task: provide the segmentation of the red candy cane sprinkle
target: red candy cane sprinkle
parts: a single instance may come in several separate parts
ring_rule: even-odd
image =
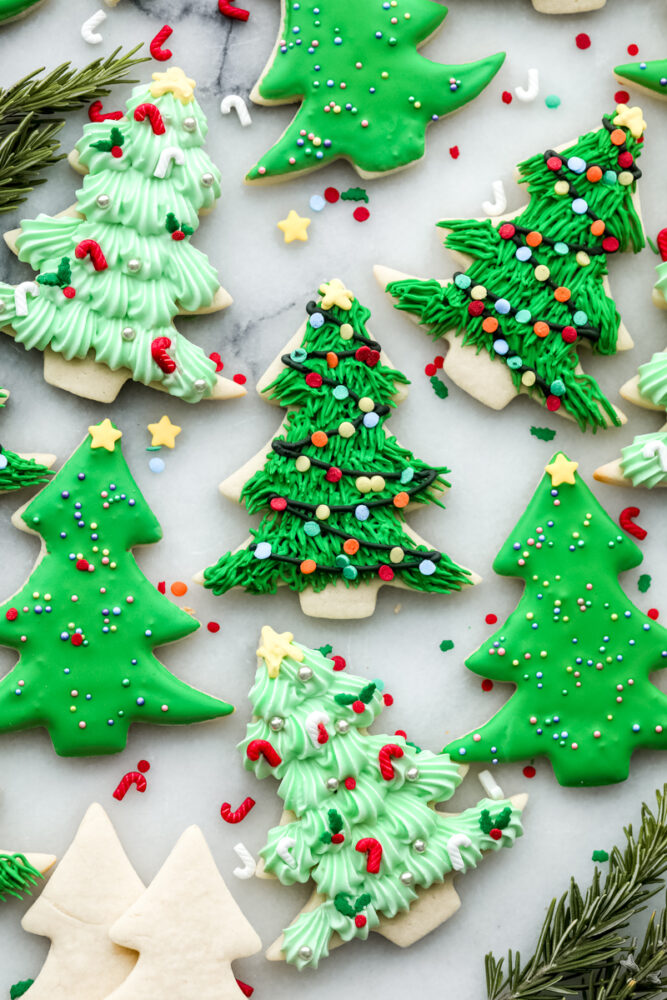
[[[257,761],[261,755],[264,757],[269,766],[274,767],[281,763],[282,759],[273,746],[268,741],[260,739],[256,739],[251,741],[248,745],[246,753],[248,758],[253,761]]]
[[[383,850],[379,841],[374,838],[367,837],[359,840],[356,845],[356,850],[361,853],[367,853],[367,858],[366,871],[371,874],[375,874],[379,873]]]
[[[103,102],[99,100],[92,103],[88,110],[88,114],[90,122],[101,122],[109,120],[119,120],[123,118],[123,111],[118,111],[107,113],[103,113]]]
[[[159,135],[164,134],[166,130],[160,111],[157,106],[151,103],[144,103],[136,107],[134,114],[135,121],[142,122],[148,118],[154,134]]]
[[[233,20],[248,21],[250,15],[248,10],[242,8],[238,8],[233,5],[230,0],[218,0],[218,6],[221,14]]]
[[[121,802],[129,788],[134,784],[136,784],[137,791],[141,793],[145,792],[147,785],[146,779],[139,771],[125,773],[123,777],[113,793],[113,797]]]
[[[640,509],[636,507],[630,506],[621,511],[619,518],[619,523],[622,529],[639,540],[643,540],[647,535],[647,531],[635,523],[634,520],[640,513]]]
[[[380,749],[378,756],[380,771],[384,780],[387,781],[392,780],[395,776],[395,771],[390,758],[400,758],[404,756],[404,750],[399,744],[387,744]]]
[[[151,354],[155,362],[162,371],[167,374],[173,373],[176,369],[176,362],[168,355],[167,350],[171,345],[171,340],[167,337],[158,337],[153,340],[151,344]]]
[[[79,243],[75,249],[75,255],[77,259],[81,260],[89,255],[95,271],[101,271],[107,269],[108,265],[103,252],[99,244],[94,239],[85,239]]]
[[[232,811],[230,802],[224,802],[221,807],[220,813],[224,821],[230,824],[236,824],[242,821],[248,814],[256,804],[254,799],[248,796],[243,801],[239,807]]]
[[[169,25],[165,24],[157,33],[150,43],[150,52],[152,57],[159,61],[165,61],[171,58],[173,54],[171,50],[162,48],[163,44],[172,34],[173,30]]]
[[[333,671],[340,671],[346,668],[346,659],[339,655],[333,655],[331,658],[333,662]]]
[[[254,992],[254,987],[253,987],[238,979],[236,979],[236,983],[242,993],[246,997],[251,997]]]

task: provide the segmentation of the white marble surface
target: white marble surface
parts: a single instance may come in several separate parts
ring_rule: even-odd
[[[221,315],[180,321],[181,330],[224,357],[227,373],[246,372],[251,392],[242,401],[190,407],[129,383],[110,409],[83,401],[43,384],[40,357],[0,337],[0,380],[14,395],[2,420],[2,439],[16,448],[70,454],[91,422],[109,414],[124,428],[124,453],[164,528],[165,542],[139,552],[142,569],[153,581],[185,579],[246,537],[247,515],[219,496],[216,485],[260,447],[275,430],[281,414],[254,395],[252,385],[301,322],[304,304],[321,280],[339,274],[374,311],[372,329],[394,360],[414,381],[411,395],[389,426],[417,454],[453,469],[447,511],[427,510],[412,517],[414,528],[486,577],[482,585],[455,600],[383,590],[374,619],[347,625],[304,619],[293,594],[258,599],[237,593],[218,599],[194,586],[181,602],[223,626],[216,636],[205,630],[164,652],[164,661],[182,677],[237,704],[234,717],[197,728],[134,727],[126,752],[114,759],[58,760],[43,730],[1,737],[0,842],[63,854],[89,801],[97,799],[107,807],[142,878],[151,879],[185,825],[199,822],[240,905],[268,945],[300,907],[308,892],[261,881],[239,882],[230,874],[238,862],[231,848],[240,838],[255,853],[280,812],[275,783],[245,774],[233,746],[244,733],[258,630],[265,620],[315,646],[330,641],[355,672],[384,676],[397,704],[384,715],[387,732],[402,727],[423,745],[435,748],[489,716],[507,691],[484,692],[462,661],[488,634],[485,612],[506,616],[519,598],[519,584],[493,577],[491,561],[531,494],[553,447],[529,436],[530,424],[557,428],[555,445],[568,451],[587,477],[635,434],[657,428],[658,417],[627,405],[631,423],[621,430],[586,436],[523,399],[497,416],[452,387],[446,401],[436,398],[422,370],[438,349],[385,299],[371,276],[375,261],[423,275],[448,275],[451,266],[432,225],[441,216],[478,214],[495,178],[504,178],[511,210],[522,202],[511,175],[517,160],[594,127],[618,88],[610,72],[634,40],[645,59],[667,54],[667,15],[662,0],[613,0],[599,13],[559,19],[537,15],[528,0],[451,0],[447,25],[427,50],[434,59],[472,58],[505,48],[509,56],[498,77],[476,103],[430,129],[425,162],[398,175],[369,185],[371,221],[359,226],[345,203],[313,215],[309,243],[285,246],[275,224],[292,208],[306,215],[310,196],[330,184],[343,188],[358,182],[352,169],[340,164],[295,182],[263,189],[243,187],[243,173],[289,121],[289,109],[252,109],[253,125],[248,130],[218,112],[220,97],[232,91],[247,95],[269,52],[278,22],[278,0],[246,0],[253,13],[247,24],[224,21],[213,0],[121,0],[102,26],[103,44],[93,49],[80,38],[80,24],[99,7],[99,0],[50,0],[28,19],[0,29],[0,83],[7,84],[33,67],[71,58],[80,63],[119,45],[149,40],[166,21],[172,25],[173,62],[194,75],[211,125],[209,149],[224,172],[223,199],[196,235],[196,244],[209,253],[236,302]],[[592,871],[591,850],[610,847],[664,778],[666,757],[641,752],[622,786],[586,791],[559,789],[545,760],[529,782],[517,764],[496,771],[506,792],[530,791],[525,837],[514,850],[494,857],[457,882],[464,905],[451,922],[405,953],[376,937],[338,950],[314,976],[258,957],[237,963],[236,974],[256,987],[256,998],[366,997],[371,986],[386,1000],[415,996],[472,1000],[483,995],[483,955],[488,948],[531,950],[547,898],[565,888],[571,871],[585,881]],[[649,303],[655,257],[648,251],[611,262],[612,286],[637,347],[623,356],[585,361],[612,399],[637,366],[665,343],[665,317]],[[644,565],[622,581],[641,608],[658,607],[667,620],[666,496],[596,485],[595,491],[614,517],[628,504],[638,505],[647,533]],[[667,223],[665,187],[667,104],[644,98],[648,129],[640,190],[650,235]],[[16,980],[37,974],[47,943],[21,932],[21,903],[0,907],[0,993]],[[39,542],[14,530],[9,521],[18,499],[0,497],[0,601],[9,596],[30,572]],[[5,229],[41,210],[55,213],[72,203],[77,178],[63,162],[20,212],[4,217]],[[184,430],[162,476],[149,472],[146,424],[167,412]],[[542,103],[502,105],[500,92],[526,82],[530,66],[541,68],[542,94],[559,93],[563,105],[551,112]],[[144,756],[152,762],[148,791],[119,803],[110,796],[120,776]],[[228,827],[218,816],[223,799],[236,804],[250,793],[259,804],[240,827]],[[1,248],[2,277],[15,282],[33,276]],[[482,792],[473,774],[456,799],[464,806]],[[64,133],[67,148],[78,137],[84,114],[73,115]],[[635,588],[639,571],[652,574],[653,588],[643,597]],[[594,46],[583,53],[572,42],[578,31],[589,31]],[[438,648],[442,638],[454,639],[455,649],[444,655]],[[13,655],[0,649],[0,669],[10,669]],[[104,107],[122,106],[121,89]],[[447,152],[455,143],[462,151],[456,163]]]

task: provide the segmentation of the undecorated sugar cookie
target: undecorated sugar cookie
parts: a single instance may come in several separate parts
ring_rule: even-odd
[[[278,141],[247,174],[247,182],[285,180],[344,157],[363,178],[370,178],[402,168],[424,156],[426,126],[471,101],[487,86],[505,60],[503,52],[472,63],[443,65],[424,58],[416,49],[436,32],[447,16],[447,8],[431,0],[401,0],[401,6],[376,0],[324,0],[316,5],[283,1],[278,39],[268,63],[250,96],[256,103],[268,105],[301,102],[299,110]]]
[[[530,203],[513,214],[484,220],[447,220],[438,224],[448,230],[445,244],[461,266],[450,281],[421,280],[381,267],[375,271],[400,310],[409,311],[435,338],[444,337],[449,344],[444,371],[464,390],[493,409],[502,409],[519,394],[526,393],[549,410],[574,419],[582,430],[618,425],[626,419],[605,396],[593,377],[584,374],[578,356],[583,344],[605,356],[633,346],[610,294],[606,275],[610,256],[631,248],[637,253],[645,243],[635,186],[642,173],[636,164],[645,127],[641,109],[619,105],[598,128],[558,151],[550,149],[519,164],[519,180],[527,185]]]
[[[633,604],[618,584],[617,575],[642,563],[642,554],[631,538],[618,528],[577,473],[578,464],[560,451],[554,455],[530,503],[497,556],[493,567],[500,575],[523,578],[526,587],[517,607],[504,624],[465,662],[471,670],[489,679],[515,684],[516,692],[489,722],[444,747],[459,762],[486,761],[501,763],[548,755],[558,782],[565,786],[598,786],[623,781],[628,777],[631,754],[640,747],[667,750],[667,696],[648,679],[655,670],[667,667],[667,631]]]
[[[262,855],[265,873],[278,878],[285,885],[314,881],[317,888],[307,905],[267,952],[267,958],[313,968],[336,946],[353,939],[367,940],[370,931],[377,931],[401,947],[414,943],[453,914],[461,903],[452,884],[452,873],[474,869],[486,852],[512,846],[522,833],[521,815],[527,796],[496,800],[484,799],[460,814],[440,813],[434,806],[451,799],[464,774],[448,756],[423,750],[399,735],[369,734],[368,729],[383,709],[382,683],[351,675],[332,659],[297,642],[289,631],[279,634],[267,626],[262,629],[255,682],[250,694],[254,714],[241,747],[245,766],[260,779],[271,775],[280,781],[278,791],[286,810],[280,825],[270,830]]]
[[[155,657],[153,648],[183,637],[198,629],[200,623],[162,596],[140,570],[131,551],[134,545],[156,543],[162,536],[160,526],[133,479],[120,449],[121,432],[108,419],[90,427],[85,440],[50,482],[34,499],[14,515],[15,526],[43,537],[40,560],[21,589],[0,606],[0,644],[14,648],[20,653],[17,664],[0,682],[0,733],[42,726],[48,729],[56,753],[65,757],[119,752],[125,747],[131,722],[181,724],[212,719],[233,712],[233,707],[178,680]]]
[[[46,381],[86,398],[110,403],[128,378],[159,389],[193,404],[205,398],[222,399],[245,394],[243,387],[216,374],[216,363],[178,331],[172,321],[176,315],[210,313],[231,303],[207,257],[191,243],[201,213],[211,209],[220,194],[220,173],[203,149],[208,124],[194,96],[194,82],[176,67],[154,74],[152,83],[135,87],[123,119],[88,123],[69,161],[85,177],[74,206],[54,217],[42,214],[5,236],[10,248],[39,274],[14,288],[0,283],[0,324],[22,346],[44,351]]]
[[[440,594],[455,591],[480,579],[428,544],[405,525],[405,513],[412,504],[441,503],[448,469],[428,466],[386,433],[384,423],[405,394],[406,376],[395,370],[365,326],[370,314],[338,278],[320,285],[320,298],[305,305],[306,321],[257,385],[270,401],[290,408],[280,433],[263,450],[221,485],[222,494],[245,503],[249,514],[263,513],[262,521],[249,540],[236,551],[227,553],[198,580],[219,595],[236,586],[258,594],[274,593],[280,584],[299,592],[302,610],[309,615],[333,618],[360,618],[373,614],[378,589],[384,584]]]

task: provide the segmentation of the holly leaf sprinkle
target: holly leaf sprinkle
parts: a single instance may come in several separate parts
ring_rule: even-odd
[[[594,850],[592,856],[592,860],[595,862],[605,862],[609,860],[609,853],[604,850]]]
[[[646,593],[649,589],[651,585],[652,579],[649,574],[642,574],[639,578],[637,583],[638,589],[641,593]]]
[[[22,981],[12,986],[10,990],[10,996],[11,1000],[16,1000],[24,995],[33,984],[35,980],[30,979]]]
[[[367,906],[371,901],[371,896],[369,893],[365,893],[360,895],[355,902],[355,908],[356,912],[359,912]]]
[[[334,907],[341,913],[349,917],[354,917],[357,911],[355,909],[348,900],[350,894],[343,892],[338,892],[334,898]]]
[[[360,187],[351,187],[341,193],[341,200],[363,201],[367,204],[369,201],[369,197],[366,190]]]
[[[489,834],[492,829],[497,829],[501,830],[507,827],[510,821],[512,812],[511,807],[506,807],[500,813],[493,817],[488,809],[483,810],[480,816],[479,824],[483,833]]]
[[[430,381],[434,391],[439,398],[444,399],[448,397],[449,393],[448,387],[435,375],[430,377]]]
[[[319,647],[319,651],[323,656],[328,657],[332,651],[333,647],[328,644]]]
[[[169,212],[167,215],[165,225],[166,230],[170,233],[176,232],[179,228],[179,224],[177,219],[173,212]]]
[[[439,647],[442,652],[446,652],[454,648],[454,642],[450,639],[446,639],[441,642]]]
[[[343,827],[343,820],[340,814],[337,810],[332,808],[328,812],[328,820],[331,833],[336,834],[341,832]]]
[[[550,428],[531,426],[530,431],[531,435],[543,441],[551,441],[556,435],[556,431]]]
[[[377,684],[373,682],[363,688],[359,695],[359,699],[367,705],[372,699],[375,692],[377,688]]]

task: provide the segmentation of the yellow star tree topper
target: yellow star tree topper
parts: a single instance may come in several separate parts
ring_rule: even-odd
[[[552,486],[556,487],[562,484],[575,485],[575,473],[578,467],[578,462],[570,461],[561,451],[555,458],[553,462],[549,464],[545,467],[545,471],[551,476],[552,482]]]
[[[351,290],[347,289],[341,280],[337,278],[333,279],[320,285],[319,291],[322,296],[321,304],[323,309],[328,310],[335,306],[347,311],[351,310],[352,302],[355,297]]]
[[[184,105],[193,101],[194,97],[195,80],[186,76],[183,70],[177,67],[171,67],[165,72],[157,72],[152,74],[153,82],[150,87],[150,91],[153,97],[160,97],[167,93],[171,93]]]
[[[100,424],[87,427],[92,438],[91,445],[92,449],[103,448],[112,453],[115,449],[115,442],[122,437],[122,432],[113,426],[109,418],[105,418]]]
[[[257,656],[263,658],[270,678],[275,679],[279,674],[282,661],[285,656],[290,656],[301,663],[304,657],[303,651],[293,644],[293,636],[291,632],[278,633],[270,626],[263,626],[261,633],[260,645],[257,651]]]
[[[181,432],[182,428],[172,423],[167,415],[163,415],[158,422],[147,425],[148,430],[150,431],[152,436],[151,445],[155,447],[163,445],[172,449],[175,447],[175,439]]]

